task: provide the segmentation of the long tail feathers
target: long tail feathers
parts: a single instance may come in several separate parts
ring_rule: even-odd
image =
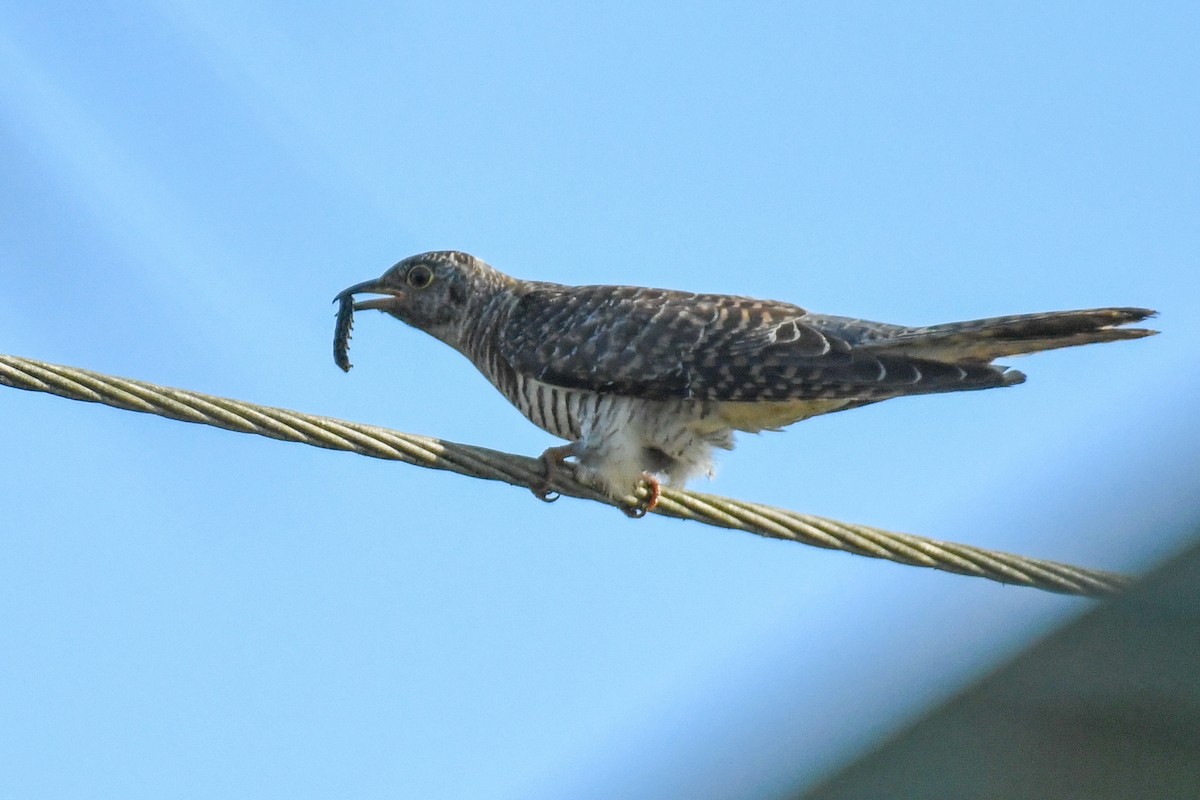
[[[898,335],[864,344],[869,349],[953,362],[989,362],[996,358],[1095,343],[1142,338],[1159,332],[1151,329],[1119,327],[1151,318],[1157,312],[1143,308],[1123,307],[1027,314],[952,323],[909,329]],[[1008,383],[1017,383],[1024,377],[1014,371]]]

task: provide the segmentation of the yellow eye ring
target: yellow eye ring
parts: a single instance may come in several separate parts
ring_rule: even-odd
[[[429,286],[433,280],[433,273],[431,269],[424,265],[418,264],[409,269],[406,278],[407,283],[414,288],[419,289],[423,289]]]

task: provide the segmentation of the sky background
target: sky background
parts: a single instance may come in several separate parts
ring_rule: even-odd
[[[457,353],[381,314],[358,314],[349,376],[332,364],[333,294],[418,251],[462,248],[517,276],[571,283],[627,283],[773,297],[816,310],[910,324],[1109,304],[1158,307],[1162,337],[1021,359],[1030,382],[1010,390],[900,400],[807,422],[779,435],[747,436],[701,489],[827,516],[1095,567],[1141,571],[1185,544],[1200,494],[1200,292],[1199,7],[1194,3],[521,4],[41,3],[0,1],[0,351],[532,455],[556,442],[520,417]],[[768,798],[815,781],[1057,625],[1085,611],[1091,603],[654,517],[632,522],[613,509],[567,498],[549,506],[512,487],[0,387],[0,797]]]

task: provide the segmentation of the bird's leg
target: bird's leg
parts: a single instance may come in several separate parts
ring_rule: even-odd
[[[552,483],[559,474],[567,469],[566,459],[579,456],[578,442],[565,445],[547,448],[540,457],[544,470],[543,480],[530,487],[534,495],[545,502],[554,502],[560,496],[552,487]],[[633,506],[619,506],[626,515],[632,518],[641,518],[655,508],[661,496],[661,485],[658,479],[648,472],[643,472],[641,476],[646,486],[646,495]]]
[[[642,499],[633,507],[622,506],[621,510],[628,516],[632,518],[641,518],[655,509],[661,496],[661,482],[648,472],[642,472],[642,478],[646,485],[646,497]]]
[[[571,443],[566,445],[548,448],[539,456],[544,468],[544,476],[542,481],[534,485],[531,489],[536,497],[545,502],[554,502],[560,496],[551,487],[552,482],[558,473],[564,470],[566,466],[565,459],[578,455],[576,443]]]

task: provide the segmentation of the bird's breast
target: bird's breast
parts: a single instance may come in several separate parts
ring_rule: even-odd
[[[592,427],[597,416],[604,413],[608,404],[604,397],[593,392],[565,388],[545,383],[518,373],[513,382],[511,392],[505,392],[506,396],[521,413],[534,424],[557,437],[573,441],[579,440],[585,429]]]

